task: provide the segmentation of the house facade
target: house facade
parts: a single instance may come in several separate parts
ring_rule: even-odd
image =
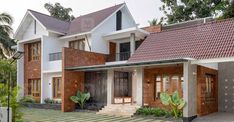
[[[234,57],[234,19],[218,21],[206,22],[199,22],[184,26],[165,29],[165,27],[158,26],[143,28],[139,28],[125,4],[120,4],[102,10],[78,17],[70,22],[65,22],[32,10],[28,10],[15,34],[15,38],[19,40],[17,44],[17,51],[24,51],[24,57],[17,62],[17,83],[21,87],[20,96],[32,95],[39,103],[44,103],[44,99],[48,98],[61,101],[61,110],[66,112],[75,110],[75,104],[70,100],[70,96],[74,95],[78,90],[91,93],[91,97],[89,102],[101,108],[104,107],[99,113],[104,114],[106,113],[132,115],[140,106],[163,107],[159,99],[160,93],[164,91],[171,93],[177,89],[187,103],[183,111],[183,116],[187,122],[198,115],[200,116],[219,111],[234,112],[234,101],[233,97],[234,79],[232,75],[234,69],[233,65]],[[116,112],[120,108],[123,110]]]

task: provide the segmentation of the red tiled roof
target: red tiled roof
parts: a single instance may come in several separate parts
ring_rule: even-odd
[[[172,59],[185,58],[206,59],[226,57],[230,57],[234,56],[234,18],[216,21],[202,24],[166,30],[161,32],[152,34],[146,38],[146,39],[142,44],[135,52],[132,56],[127,62],[137,62],[152,61]]]
[[[126,3],[122,3],[108,8],[97,11],[92,13],[75,18],[73,21],[69,22],[62,21],[60,20],[45,14],[41,13],[32,10],[28,10],[47,28],[47,29],[58,32],[64,33],[68,35],[76,34],[90,31],[98,25],[113,13],[117,10],[123,5]]]

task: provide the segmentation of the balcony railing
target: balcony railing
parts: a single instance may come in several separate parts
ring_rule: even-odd
[[[53,53],[49,54],[49,61],[54,61],[63,59],[62,58],[62,53],[60,52],[56,52],[58,53]]]
[[[120,61],[124,61],[129,59],[131,54],[130,52],[120,52],[122,53],[110,54],[107,56],[107,62]]]

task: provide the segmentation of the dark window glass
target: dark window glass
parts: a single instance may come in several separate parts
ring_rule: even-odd
[[[116,14],[116,30],[121,30],[122,28],[122,12],[120,11],[119,10]]]

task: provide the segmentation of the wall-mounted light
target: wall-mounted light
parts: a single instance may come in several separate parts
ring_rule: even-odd
[[[149,88],[150,84],[150,80],[147,80],[147,85]]]

